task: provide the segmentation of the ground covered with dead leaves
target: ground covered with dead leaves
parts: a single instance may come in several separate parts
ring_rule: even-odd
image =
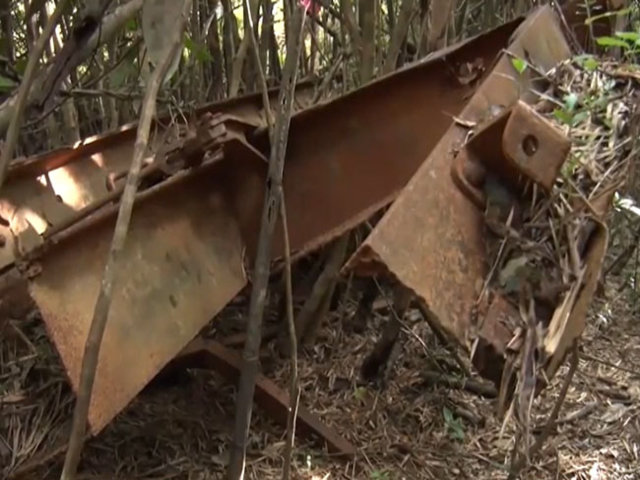
[[[295,478],[310,479],[353,478],[361,479],[506,478],[513,437],[513,425],[504,426],[494,415],[497,400],[432,383],[435,377],[460,374],[447,351],[439,344],[417,312],[408,314],[403,348],[386,386],[362,383],[358,370],[389,315],[386,301],[378,301],[365,332],[355,334],[348,327],[352,305],[347,298],[323,327],[313,347],[300,354],[302,402],[360,449],[356,459],[348,462],[333,458],[311,441],[297,441],[295,456]],[[607,301],[598,300],[581,344],[579,367],[551,438],[523,477],[534,479],[640,479],[640,327],[627,290],[620,294],[612,284],[607,290]],[[80,478],[221,479],[228,457],[227,450],[234,412],[234,388],[209,372],[193,372],[169,383],[152,384],[98,437],[89,441],[84,452]],[[65,440],[73,402],[62,368],[45,334],[37,314],[4,326],[0,378],[0,462],[3,478],[58,479],[62,457],[54,447]],[[256,409],[249,446],[248,478],[263,479],[280,478],[285,432]],[[565,365],[547,391],[536,401],[533,426],[540,426],[551,409],[566,372]],[[286,388],[289,362],[283,359],[264,363],[265,372]],[[229,316],[236,317],[242,305],[228,308]]]

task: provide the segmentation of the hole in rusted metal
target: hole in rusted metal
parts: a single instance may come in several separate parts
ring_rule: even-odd
[[[537,152],[538,148],[538,141],[536,137],[532,135],[528,135],[523,139],[522,146],[523,150],[527,156],[533,156]]]

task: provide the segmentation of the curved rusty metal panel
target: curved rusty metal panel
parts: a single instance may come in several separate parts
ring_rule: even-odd
[[[446,331],[454,336],[462,345],[470,346],[470,338],[475,335],[474,308],[487,272],[483,227],[483,213],[457,187],[449,174],[455,153],[464,145],[469,129],[457,123],[453,124],[364,243],[349,261],[346,268],[367,273],[374,269],[383,269],[390,273],[428,304]],[[508,49],[511,54],[528,59],[543,69],[550,68],[569,56],[570,52],[556,16],[550,8],[544,7],[535,11],[515,32]],[[491,111],[503,110],[514,104],[532,85],[528,75],[519,75],[512,66],[509,55],[503,54],[486,79],[461,113],[461,124],[479,124],[489,117]],[[500,329],[487,329],[488,332],[505,333]],[[510,338],[492,339],[501,344]]]

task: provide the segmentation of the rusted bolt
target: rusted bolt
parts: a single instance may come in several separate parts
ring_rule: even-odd
[[[537,152],[538,148],[538,141],[536,137],[532,135],[528,135],[523,139],[522,146],[523,150],[527,156],[533,156]]]

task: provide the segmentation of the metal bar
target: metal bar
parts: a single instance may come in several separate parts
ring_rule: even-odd
[[[242,366],[242,359],[236,352],[227,348],[215,341],[199,338],[191,342],[170,365],[171,368],[179,367],[184,368],[205,368],[214,370],[221,375],[228,381],[235,382],[239,376]],[[298,412],[296,433],[317,436],[324,440],[330,453],[346,457],[353,457],[356,453],[356,447],[326,425],[320,419],[304,406],[300,404]],[[259,373],[256,382],[255,400],[260,407],[267,411],[270,417],[286,429],[289,405],[289,396],[277,385],[272,381]]]

